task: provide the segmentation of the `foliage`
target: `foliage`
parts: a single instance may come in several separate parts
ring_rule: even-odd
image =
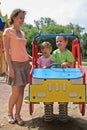
[[[82,36],[81,42],[82,54],[83,58],[86,57],[87,57],[87,33],[84,33]]]
[[[26,45],[28,53],[31,54],[32,52],[32,42],[35,36],[37,35],[38,31],[36,27],[34,27],[31,25],[24,24],[22,27],[22,29],[25,33],[27,41],[27,47]]]
[[[82,32],[83,32],[85,28],[82,27],[78,25],[75,25],[71,23],[65,26],[61,25],[59,25],[52,19],[48,17],[49,18],[45,18],[41,17],[41,19],[36,21],[34,19],[35,26],[32,26],[34,25],[24,23],[23,27],[22,28],[23,31],[25,32],[27,40],[27,49],[28,53],[30,53],[31,55],[32,51],[32,42],[34,38],[38,33],[40,30],[42,34],[58,34],[62,33],[69,34],[72,32],[72,29],[77,36],[78,34],[79,39],[80,37],[81,46],[81,50],[82,56],[85,56],[83,57],[87,56],[87,33],[82,34]],[[38,40],[38,46],[40,51],[40,46],[43,41],[48,41],[52,44],[53,50],[56,49],[55,38],[50,38],[52,39],[46,38],[45,39],[43,38],[39,39]],[[74,37],[70,38],[72,37],[69,37],[69,42],[67,47],[71,50],[71,44]]]
[[[38,29],[39,30],[40,30],[45,27],[56,25],[56,22],[50,18],[48,17],[49,18],[45,18],[41,17],[40,20],[36,20],[38,21],[34,20],[34,22],[35,24]]]

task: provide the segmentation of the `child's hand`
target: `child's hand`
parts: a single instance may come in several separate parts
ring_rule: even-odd
[[[65,62],[61,64],[62,69],[63,68],[67,68],[68,67],[68,63],[66,62]]]
[[[72,62],[68,63],[70,62],[65,62],[61,64],[61,67],[64,68],[73,68],[73,63]]]
[[[47,66],[42,67],[45,68],[47,68]]]
[[[38,52],[38,57],[42,56],[42,53]]]

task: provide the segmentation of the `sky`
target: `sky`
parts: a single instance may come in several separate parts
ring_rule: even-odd
[[[62,25],[66,25],[70,23],[77,25],[76,24],[80,25],[80,26],[85,28],[85,32],[87,32],[87,0],[16,0],[18,1],[14,0],[0,0],[0,9],[3,15],[4,15],[8,14],[8,18],[9,17],[12,11],[13,10],[17,8],[20,8],[26,11],[27,13],[25,18],[25,22],[30,24],[34,25],[34,20],[40,20],[41,17],[48,17],[52,18],[55,22],[58,22],[56,23]]]

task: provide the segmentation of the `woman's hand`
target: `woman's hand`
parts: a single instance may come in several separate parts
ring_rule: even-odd
[[[13,68],[9,68],[8,73],[9,77],[14,78],[15,76],[14,69]]]

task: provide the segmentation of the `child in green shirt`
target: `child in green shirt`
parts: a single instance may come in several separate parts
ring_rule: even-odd
[[[68,43],[68,38],[65,36],[56,36],[56,44],[58,48],[59,49],[54,50],[51,57],[51,60],[54,62],[60,63],[62,68],[73,67],[74,58],[72,54],[66,47]]]
[[[59,49],[54,50],[51,58],[52,62],[60,63],[62,68],[68,68],[68,67],[72,68],[73,67],[74,59],[73,55],[72,55],[71,51],[69,51],[66,47],[68,43],[68,38],[65,36],[56,36],[56,44],[58,48]],[[59,111],[59,120],[65,122],[67,122],[68,118],[67,117],[67,113],[63,113],[66,115],[62,116],[61,111]],[[67,108],[68,103],[67,102],[63,102],[61,103],[60,101],[59,106],[60,107],[61,106],[65,108]]]

